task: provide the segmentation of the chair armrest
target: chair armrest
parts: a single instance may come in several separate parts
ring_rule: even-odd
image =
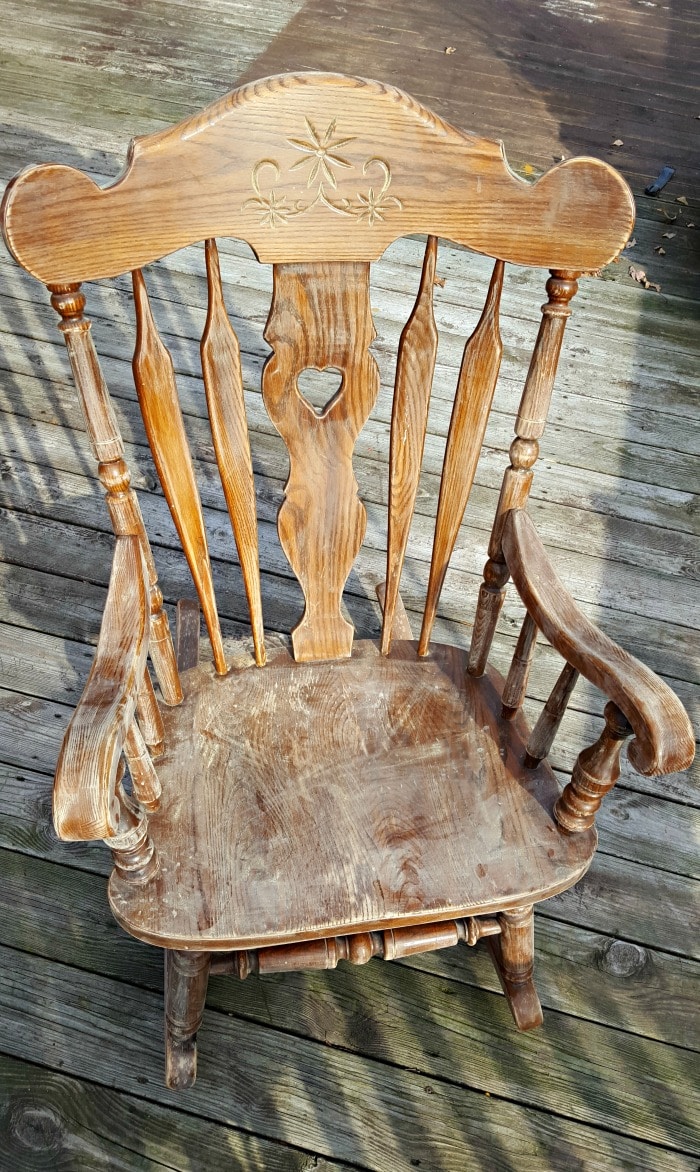
[[[107,597],[96,654],[85,688],[65,734],[58,760],[53,793],[53,817],[57,835],[66,841],[107,839],[117,834],[120,816],[119,800],[115,792],[124,740],[133,720],[138,692],[143,679],[148,651],[149,612],[148,579],[137,536],[119,536],[117,540]]]
[[[503,538],[503,548],[508,569],[529,614],[550,643],[571,665],[606,694],[621,710],[635,734],[628,748],[628,756],[637,772],[651,776],[683,770],[691,764],[694,756],[693,730],[685,710],[672,690],[651,670],[616,644],[585,617],[558,577],[547,555],[531,518],[522,510],[512,510],[506,517]]]

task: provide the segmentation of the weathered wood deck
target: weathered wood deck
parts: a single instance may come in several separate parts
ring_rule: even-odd
[[[0,729],[0,1169],[92,1169],[424,1170],[697,1169],[698,1072],[697,789],[687,774],[654,782],[625,771],[600,820],[600,850],[590,873],[576,889],[543,906],[537,918],[538,983],[545,1010],[545,1028],[529,1036],[515,1033],[487,956],[462,948],[405,963],[247,981],[213,978],[200,1044],[201,1074],[195,1090],[179,1098],[162,1086],[161,954],[124,936],[112,920],[105,897],[106,850],[57,844],[50,828],[50,780],[62,732],[88,673],[113,547],[61,341],[44,291],[17,270],[2,250],[0,290],[0,682],[3,690]],[[690,1],[612,0],[476,0],[472,3],[309,0],[162,2],[5,0],[2,27],[0,178],[31,161],[80,164],[102,180],[119,173],[127,138],[177,120],[243,80],[291,68],[327,68],[395,81],[460,126],[503,137],[515,167],[539,170],[563,154],[594,153],[618,163],[640,197],[636,247],[578,295],[530,507],[564,577],[589,615],[665,676],[698,717],[697,421],[692,385],[697,356],[692,248],[699,220],[691,147],[698,112],[690,85],[698,48]],[[543,286],[542,273],[509,272],[503,310],[504,363],[483,458],[441,610],[441,631],[464,646]],[[189,434],[197,457],[221,607],[229,632],[240,630],[246,611],[196,371],[205,293],[202,255],[193,249],[158,267],[156,308],[175,359]],[[283,449],[262,409],[258,390],[270,275],[232,242],[222,249],[222,267],[244,354],[261,521],[267,627],[288,630],[300,597],[275,539],[274,516],[286,470]],[[349,583],[348,607],[363,634],[376,627],[372,585],[381,575],[385,523],[386,449],[395,346],[418,282],[421,245],[403,240],[376,266],[372,297],[384,383],[377,409],[358,443],[356,466],[370,521],[364,554]],[[416,612],[425,587],[436,486],[461,349],[483,300],[488,265],[477,257],[442,246],[437,311],[441,340],[423,483],[403,589],[408,609]],[[88,301],[168,603],[193,592],[148,454],[131,378],[132,310],[126,280],[94,289]],[[580,685],[555,750],[554,764],[564,773],[600,725],[601,698]],[[532,674],[530,713],[546,695],[559,665],[545,647]],[[496,659],[506,662],[521,612],[511,593],[500,628]],[[640,193],[666,161],[679,172],[658,201]],[[647,270],[663,292],[645,291],[627,276],[630,261]]]

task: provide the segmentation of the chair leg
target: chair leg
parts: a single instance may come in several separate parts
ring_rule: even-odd
[[[205,1003],[211,960],[211,953],[165,950],[165,1051],[166,1085],[172,1089],[186,1089],[194,1084],[197,1066],[196,1047],[196,1034],[201,1024]]]
[[[513,909],[498,916],[501,927],[501,936],[488,937],[488,941],[499,978],[518,1030],[530,1030],[542,1024],[543,1014],[533,980],[534,958],[534,911],[532,905]]]

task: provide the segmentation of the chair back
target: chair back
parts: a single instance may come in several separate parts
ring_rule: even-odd
[[[155,574],[110,402],[90,336],[82,283],[132,272],[136,315],[135,383],[154,462],[190,567],[211,638],[217,670],[226,671],[202,509],[179,401],[173,363],[154,321],[144,268],[177,249],[204,240],[209,307],[201,345],[202,370],[216,457],[245,582],[257,662],[265,662],[255,495],[238,340],[224,303],[216,237],[235,237],[249,243],[260,262],[273,265],[273,297],[264,336],[272,349],[261,378],[264,403],[289,452],[290,470],[277,523],[283,550],[305,594],[305,611],[292,636],[296,660],[332,659],[351,655],[354,629],[341,612],[341,595],[365,534],[366,516],[351,463],[356,441],[373,408],[380,387],[369,293],[370,266],[397,237],[419,233],[428,237],[417,297],[398,347],[390,442],[386,592],[382,650],[388,654],[402,568],[417,494],[438,340],[432,304],[439,237],[491,256],[495,263],[481,318],[465,347],[447,439],[419,652],[425,655],[447,567],[473,482],[500,366],[499,308],[505,263],[549,268],[548,298],[525,386],[492,539],[475,631],[488,627],[506,574],[498,529],[508,509],[525,501],[547,412],[562,336],[578,275],[608,263],[626,243],[633,223],[633,201],[627,185],[608,164],[582,157],[559,164],[533,185],[512,174],[499,144],[455,130],[396,88],[356,78],[310,73],[269,78],[241,88],[179,125],[132,142],[124,175],[104,190],[74,168],[54,164],[28,168],[9,185],[2,208],[5,242],[21,265],[48,286],[61,321],[116,532],[140,533],[151,571],[152,611],[160,614]],[[299,390],[299,378],[309,369],[338,371],[341,385],[326,404],[317,409]]]

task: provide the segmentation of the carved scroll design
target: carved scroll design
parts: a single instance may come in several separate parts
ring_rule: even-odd
[[[428,588],[418,651],[420,655],[427,655],[432,628],[443,583],[472,487],[500,367],[502,346],[499,329],[499,311],[504,269],[503,261],[496,260],[484,308],[480,320],[465,347],[448,435],[442,474]]]
[[[399,197],[387,194],[392,180],[390,163],[376,156],[367,158],[362,167],[362,175],[366,177],[372,169],[382,176],[381,186],[377,191],[372,184],[366,192],[356,191],[355,202],[346,197],[334,196],[327,189],[338,190],[335,169],[353,169],[355,165],[338,153],[340,148],[356,140],[356,136],[335,137],[336,119],[331,120],[324,133],[317,132],[310,120],[305,118],[307,138],[287,138],[287,143],[304,156],[287,167],[288,173],[308,165],[307,188],[317,187],[310,200],[298,199],[290,202],[285,194],[275,190],[283,171],[279,163],[273,158],[260,159],[254,166],[251,175],[251,184],[255,194],[243,202],[241,211],[252,207],[260,212],[260,224],[273,227],[309,212],[317,205],[321,205],[338,214],[372,225],[376,222],[383,222],[391,208],[401,210],[403,206]],[[272,177],[265,185],[263,177],[265,170],[271,171]]]
[[[160,481],[184,550],[203,610],[212,646],[216,669],[220,674],[227,671],[213,587],[211,568],[201,505],[190,452],[179,403],[172,359],[161,339],[154,321],[143,276],[139,269],[132,273],[137,327],[137,335],[133,363],[134,377],[145,428]]]
[[[261,667],[265,662],[264,636],[261,601],[255,489],[243,389],[239,343],[224,304],[217,247],[211,238],[205,245],[208,288],[208,313],[200,349],[207,402],[217,462],[237,548],[250,613],[256,663]]]
[[[381,648],[382,654],[388,654],[402,570],[419,481],[427,426],[428,411],[437,351],[438,337],[433,311],[433,293],[437,255],[437,238],[430,236],[427,243],[419,289],[414,308],[401,336],[398,352],[391,426],[386,590]]]
[[[290,458],[290,472],[278,518],[278,529],[282,547],[303,589],[306,605],[302,619],[291,635],[296,660],[349,657],[355,630],[340,613],[342,590],[363,539],[366,526],[366,512],[358,497],[352,462],[354,443],[374,404],[379,388],[379,370],[368,349],[375,335],[369,300],[369,264],[356,264],[275,265],[272,304],[264,336],[274,350],[263,371],[263,398],[271,419],[287,445]],[[343,376],[341,387],[319,416],[298,390],[297,377],[307,367],[340,369]]]

